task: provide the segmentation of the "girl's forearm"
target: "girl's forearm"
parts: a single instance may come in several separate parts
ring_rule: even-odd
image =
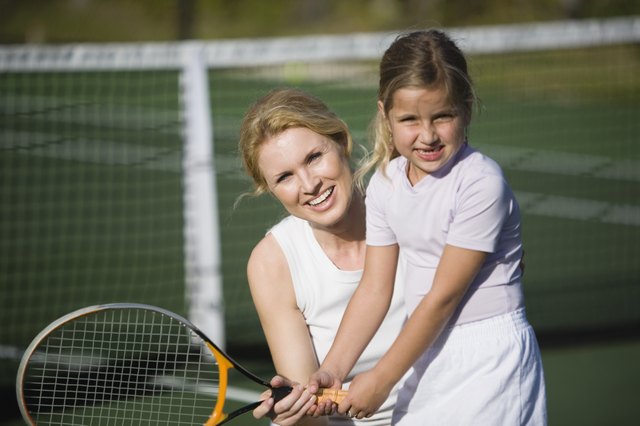
[[[361,284],[354,294],[348,306],[339,328],[338,333],[330,350],[322,364],[321,369],[330,371],[342,380],[347,376],[368,344],[375,334],[382,322],[389,308],[392,290],[383,292],[369,289]]]
[[[458,307],[471,282],[481,267],[486,257],[486,253],[454,247],[447,245],[442,255],[431,290],[425,295],[409,318],[395,342],[375,367],[376,371],[389,383],[398,381],[415,362],[436,340]]]
[[[398,245],[388,246],[367,246],[364,272],[361,280],[347,307],[336,337],[328,354],[321,366],[321,370],[330,372],[332,376],[342,381],[347,376],[366,347],[375,334],[384,319],[392,300],[398,255]]]
[[[390,386],[396,384],[425,351],[438,337],[456,308],[455,304],[441,304],[431,298],[427,295],[408,319],[401,332],[390,348],[380,360],[374,368],[377,374]]]

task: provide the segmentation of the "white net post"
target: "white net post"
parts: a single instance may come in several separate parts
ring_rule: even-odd
[[[213,136],[210,109],[207,70],[202,57],[202,44],[193,42],[183,45],[183,68],[181,76],[181,89],[185,128],[184,166],[185,204],[185,231],[186,285],[189,319],[220,346],[224,347],[225,338],[222,293],[221,257],[216,184],[213,156]]]

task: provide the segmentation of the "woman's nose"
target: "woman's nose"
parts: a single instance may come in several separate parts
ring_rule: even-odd
[[[315,194],[320,189],[321,185],[321,179],[314,174],[310,173],[305,173],[300,175],[301,185],[302,191],[306,194]]]

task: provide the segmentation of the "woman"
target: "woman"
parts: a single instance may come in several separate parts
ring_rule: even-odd
[[[289,215],[268,231],[265,237],[255,246],[248,261],[247,272],[251,292],[270,350],[275,367],[280,376],[273,379],[272,384],[278,386],[294,383],[294,391],[276,405],[271,397],[253,412],[258,419],[269,412],[274,422],[281,425],[304,424],[389,425],[396,394],[395,388],[376,413],[368,419],[359,422],[339,415],[319,418],[305,416],[315,405],[316,397],[301,386],[322,362],[333,340],[347,304],[361,277],[364,266],[365,242],[365,206],[362,191],[355,186],[349,161],[352,147],[352,141],[347,125],[328,109],[323,102],[304,92],[293,89],[282,89],[271,92],[256,102],[245,115],[241,128],[239,148],[245,169],[254,182],[253,195],[269,193],[279,200]],[[384,323],[346,379],[347,387],[351,376],[371,368],[399,333],[405,317],[400,294],[395,293]]]

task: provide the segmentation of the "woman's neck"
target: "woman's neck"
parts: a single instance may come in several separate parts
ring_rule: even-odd
[[[311,224],[315,238],[318,242],[325,253],[339,269],[348,270],[358,270],[364,268],[364,255],[366,247],[365,237],[366,227],[366,223],[364,197],[357,191],[355,191],[352,200],[344,217],[337,223],[329,227],[317,227]]]

